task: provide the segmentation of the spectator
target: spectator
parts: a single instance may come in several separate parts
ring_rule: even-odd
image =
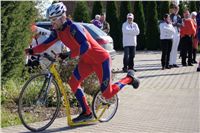
[[[183,25],[180,29],[181,39],[181,47],[182,45],[181,49],[182,63],[183,66],[187,66],[186,61],[187,53],[188,55],[188,64],[189,66],[193,66],[192,63],[192,36],[195,36],[196,32],[196,31],[193,21],[190,17],[190,13],[188,9],[186,9],[183,14],[184,18],[183,19]]]
[[[197,32],[198,36],[198,40],[200,43],[200,11],[199,11],[196,17],[197,27],[197,31],[198,33]]]
[[[172,46],[172,42],[173,36],[175,32],[175,30],[171,22],[170,16],[169,14],[165,14],[163,18],[164,21],[160,23],[159,27],[160,29],[160,37],[162,49],[162,53],[161,60],[162,69],[163,71],[166,67],[166,69],[170,69],[169,63],[170,53]]]
[[[173,35],[172,48],[170,54],[169,66],[172,67],[178,67],[177,62],[176,64],[177,56],[178,47],[180,40],[180,28],[182,25],[182,20],[180,15],[178,14],[179,10],[179,6],[174,4],[172,5],[171,6],[171,12],[170,17],[175,30],[175,34]]]
[[[108,22],[106,21],[106,17],[105,13],[102,13],[101,16],[100,21],[102,24],[102,30],[108,34],[109,34],[110,30],[110,26]]]
[[[100,21],[101,16],[97,14],[96,16],[95,14],[95,20],[94,18],[91,22],[96,26],[101,29],[102,27],[102,25]]]
[[[140,31],[138,27],[138,26],[134,21],[133,23],[134,17],[135,16],[131,13],[128,13],[127,17],[127,21],[123,23],[122,27],[123,37],[123,43],[124,53],[123,64],[123,68],[122,68],[124,72],[127,72],[129,68],[130,69],[135,70],[134,67],[134,60],[135,54],[137,43],[137,34],[138,36]]]
[[[195,11],[191,13],[191,17],[194,23],[194,25],[196,29],[196,33],[194,37],[192,39],[193,44],[192,55],[192,63],[196,63],[195,64],[197,63],[196,59],[196,55],[198,47],[198,43],[197,30],[197,24],[196,20],[197,12],[196,13]]]

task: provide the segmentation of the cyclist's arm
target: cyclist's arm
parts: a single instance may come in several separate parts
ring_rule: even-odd
[[[52,31],[50,35],[43,43],[36,46],[37,47],[32,48],[33,52],[33,54],[38,53],[40,53],[44,51],[50,47],[54,44],[56,43],[54,42],[56,42],[60,39],[58,39],[56,31]]]

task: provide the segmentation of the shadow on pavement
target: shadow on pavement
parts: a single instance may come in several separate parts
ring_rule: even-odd
[[[196,71],[194,72],[190,72],[180,73],[176,73],[172,74],[174,73],[170,74],[163,74],[153,75],[141,76],[137,77],[141,79],[144,78],[149,78],[156,77],[161,76],[159,77],[164,76],[170,76],[179,75],[183,75],[187,74],[196,73]]]
[[[48,129],[48,128],[45,130],[41,132],[37,132],[40,133],[52,133],[50,132],[54,133],[55,131],[55,133],[63,131],[71,130],[76,129],[82,127],[95,125],[98,123],[91,123],[91,124],[76,126],[72,127],[68,126],[59,128]],[[23,133],[36,133],[34,132],[28,131],[26,132],[20,132]],[[49,128],[51,128],[50,126]]]

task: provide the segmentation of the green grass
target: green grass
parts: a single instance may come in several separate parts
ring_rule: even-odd
[[[17,112],[11,112],[10,109],[4,108],[6,107],[1,107],[1,126],[4,127],[12,126],[21,124],[21,121],[20,120]]]
[[[9,80],[1,86],[1,106],[2,104],[1,111],[1,121],[2,127],[17,125],[21,124],[17,111],[18,98],[22,87],[28,79],[28,78],[24,79],[11,79]],[[86,79],[82,85],[84,86],[84,90],[86,93],[86,97],[88,101],[89,105],[91,105],[93,97],[90,95],[93,95],[99,88],[99,84],[96,75],[93,74]],[[59,72],[61,73],[62,80],[66,82],[66,79],[68,79],[72,72],[76,63],[72,61],[72,63],[71,68],[65,69],[68,67],[64,66],[62,67],[65,67],[60,69],[64,71]],[[71,107],[77,107],[78,103],[73,93],[68,89],[65,90],[69,93],[69,98]],[[33,97],[35,93],[37,93],[36,89],[34,89],[38,84],[36,86],[34,85],[26,95],[27,95],[28,99],[33,99],[30,97]],[[34,118],[28,116],[28,121],[30,122],[34,121]],[[66,89],[68,85],[65,84],[66,87]]]

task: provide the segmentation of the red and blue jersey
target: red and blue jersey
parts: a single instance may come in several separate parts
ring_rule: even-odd
[[[72,58],[78,56],[80,56],[82,60],[86,62],[86,63],[97,64],[104,61],[108,58],[109,58],[109,53],[100,46],[93,38],[90,34],[82,25],[75,23],[74,24],[71,20],[67,19],[67,20],[63,25],[62,29],[58,31],[54,30],[51,34],[48,39],[41,44],[33,48],[33,53],[40,53],[44,51],[54,44],[56,42],[59,40],[61,40],[71,51],[71,56]]]

